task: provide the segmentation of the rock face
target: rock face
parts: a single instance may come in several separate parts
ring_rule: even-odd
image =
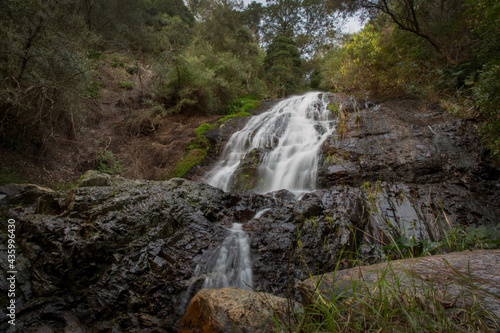
[[[351,184],[360,184],[368,180],[403,181],[409,183],[418,183],[441,182],[452,177],[458,179],[465,179],[485,173],[480,164],[481,150],[477,137],[472,134],[472,125],[466,122],[449,116],[443,111],[419,106],[415,103],[406,102],[389,102],[363,110],[348,118],[347,131],[342,135],[335,135],[330,138],[326,146],[327,153],[331,156],[331,163],[325,166],[325,181],[331,180]],[[340,166],[345,169],[341,172]]]
[[[451,117],[441,110],[431,107],[423,106],[411,101],[393,101],[374,106],[347,115],[345,129],[331,136],[327,141],[323,150],[323,163],[320,173],[320,188],[330,188],[340,185],[349,188],[362,188],[367,184],[372,187],[369,192],[373,193],[377,182],[384,184],[382,190],[375,194],[381,197],[381,192],[390,201],[402,193],[411,198],[425,215],[439,215],[453,224],[470,225],[495,225],[500,212],[500,206],[493,203],[500,202],[500,193],[499,170],[493,169],[484,163],[481,145],[473,123]]]
[[[384,279],[391,284],[396,292],[411,293],[417,296],[432,290],[433,298],[447,307],[454,307],[466,309],[475,307],[479,305],[500,318],[500,277],[499,273],[500,261],[500,250],[477,250],[475,251],[466,251],[413,259],[398,260],[369,266],[363,266],[350,269],[327,273],[320,276],[315,276],[303,282],[300,286],[301,292],[306,303],[311,302],[312,298],[320,296],[328,300],[337,299],[339,294],[344,298],[350,297],[353,293],[353,286],[360,289],[365,287],[375,290],[379,279]]]
[[[289,315],[299,308],[298,304],[292,301],[269,294],[263,293],[257,293],[235,288],[224,288],[222,289],[203,289],[194,296],[179,324],[179,332],[267,332],[272,331],[274,327],[273,316],[276,318],[288,318]]]
[[[192,296],[200,289],[206,269],[205,262],[222,242],[231,223],[239,220],[250,235],[254,268],[254,284],[261,291],[272,291],[279,295],[287,295],[287,284],[306,278],[309,270],[303,266],[304,261],[318,274],[318,267],[331,267],[341,247],[351,243],[352,238],[347,226],[350,222],[348,213],[338,212],[334,221],[326,221],[326,209],[319,196],[314,193],[296,203],[294,196],[285,191],[269,195],[239,195],[226,193],[205,184],[178,179],[161,182],[126,180],[120,177],[110,177],[108,186],[85,186],[63,193],[27,186],[2,187],[2,210],[6,217],[16,219],[18,288],[17,299],[17,329],[28,332],[43,329],[50,331],[131,331],[152,330],[169,332],[177,330],[178,322]],[[3,238],[0,248],[0,264],[3,272],[7,272],[7,241]],[[0,287],[4,296],[7,284],[2,282]],[[255,213],[269,208],[257,219]],[[305,245],[295,251],[298,240]],[[196,265],[200,267],[199,272],[195,274]]]

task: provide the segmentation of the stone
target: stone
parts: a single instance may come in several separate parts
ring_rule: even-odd
[[[290,313],[289,309],[293,311],[300,309],[299,305],[295,302],[269,294],[252,292],[246,290],[235,288],[224,288],[220,289],[203,289],[194,296],[179,323],[179,328],[178,332],[266,332],[275,328],[274,325],[273,315],[280,319],[285,318]]]
[[[0,206],[7,204],[15,205],[22,204],[26,205],[33,204],[37,202],[39,198],[44,197],[47,201],[55,200],[56,192],[50,189],[42,187],[37,185],[31,184],[9,184],[0,186]]]
[[[363,286],[372,287],[383,277],[397,290],[406,293],[414,293],[416,297],[432,289],[434,297],[446,307],[466,308],[473,306],[476,299],[486,309],[500,318],[500,250],[477,250],[451,253],[426,257],[399,260],[367,266],[362,266],[315,276],[300,283],[300,289],[305,305],[310,304],[316,296],[329,300],[340,295],[344,298],[351,296],[354,284],[358,289]]]
[[[95,170],[89,170],[82,176],[78,184],[79,187],[103,186],[111,186],[111,176],[107,174],[102,173]]]

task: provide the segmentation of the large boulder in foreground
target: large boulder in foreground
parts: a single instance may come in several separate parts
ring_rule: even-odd
[[[269,294],[252,292],[236,288],[224,288],[220,289],[203,289],[195,295],[188,307],[185,314],[181,319],[179,325],[179,332],[262,332],[272,330],[274,324],[273,320],[273,316],[280,318],[287,318],[289,312],[298,309],[298,304],[292,301]]]
[[[422,298],[430,292],[444,307],[468,309],[472,308],[479,309],[484,308],[500,319],[500,250],[476,250],[451,253],[427,257],[399,260],[372,265],[337,271],[313,277],[301,283],[300,288],[305,303],[311,303],[314,297],[331,300],[351,297],[353,293],[353,288],[369,290],[375,292],[381,280],[386,281],[395,292],[400,292],[406,295],[410,294]]]

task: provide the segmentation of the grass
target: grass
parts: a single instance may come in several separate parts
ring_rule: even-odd
[[[205,123],[204,123],[194,130],[196,136],[198,137],[202,135],[207,131],[213,128],[213,125],[212,125]]]
[[[0,186],[2,185],[14,183],[15,184],[20,184],[24,183],[23,179],[14,171],[10,169],[5,168],[0,170]]]
[[[135,86],[135,84],[133,82],[129,81],[119,81],[118,86],[123,90],[132,90]]]
[[[478,290],[474,287],[470,277],[462,275],[459,282],[469,294],[472,303],[468,305],[467,310],[452,306],[441,301],[446,290],[412,275],[408,272],[401,274],[396,274],[390,263],[377,281],[371,282],[350,281],[349,292],[338,292],[335,286],[330,300],[318,294],[310,306],[306,307],[304,315],[298,317],[294,326],[289,330],[295,332],[493,332],[499,328],[494,314],[485,309],[478,296]]]
[[[121,160],[118,160],[110,150],[104,149],[100,156],[98,157],[97,162],[97,168],[96,168],[99,172],[106,173],[112,175],[119,174],[126,170],[125,169]]]
[[[239,117],[243,117],[251,115],[251,114],[245,111],[241,111],[235,114],[231,114],[224,117],[218,120],[219,123],[223,123],[230,119]]]

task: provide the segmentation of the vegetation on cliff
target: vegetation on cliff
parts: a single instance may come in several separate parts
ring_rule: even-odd
[[[484,0],[424,1],[417,2],[405,0],[385,1],[354,0],[331,1],[332,6],[349,12],[360,10],[370,19],[362,31],[346,38],[342,44],[334,46],[321,60],[322,88],[352,93],[367,92],[373,98],[390,98],[406,96],[437,103],[454,115],[467,119],[479,120],[482,124],[481,131],[484,135],[484,142],[497,162],[500,152],[500,130],[498,100],[500,93],[499,79],[500,67],[500,46],[499,24],[500,6],[497,2]]]

